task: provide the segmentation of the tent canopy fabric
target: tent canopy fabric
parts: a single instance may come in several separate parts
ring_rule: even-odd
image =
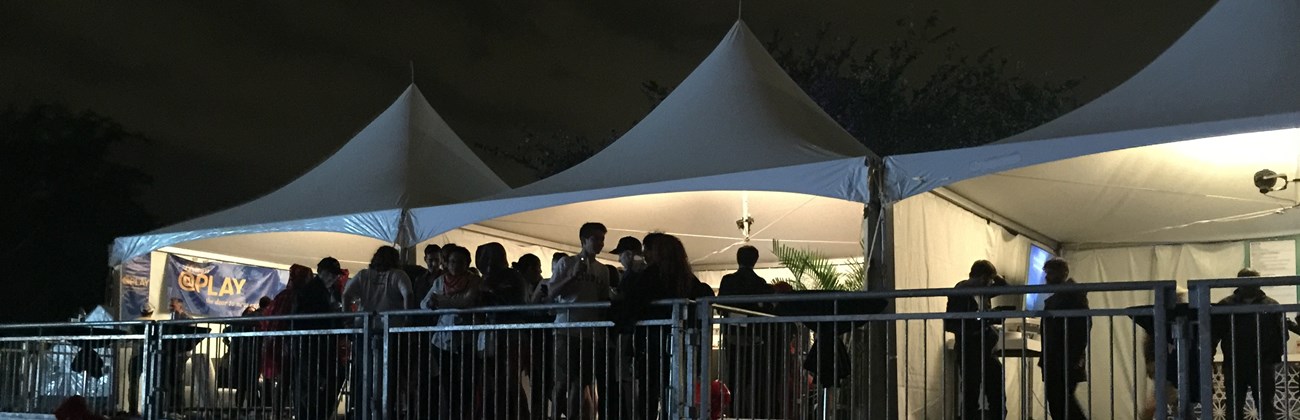
[[[886,157],[889,201],[896,201],[943,186],[991,211],[1070,246],[1201,242],[1270,236],[1300,231],[1300,215],[1283,210],[1295,204],[1296,195],[1290,190],[1262,197],[1250,181],[1255,171],[1266,168],[1295,175],[1300,154],[1300,80],[1300,3],[1244,0],[1222,0],[1172,46],[1138,74],[1101,97],[1052,122],[991,145],[969,148]]]
[[[503,216],[555,206],[636,195],[696,191],[760,191],[791,192],[861,202],[867,201],[866,159],[870,152],[828,116],[785,74],[743,22],[738,20],[715,50],[652,112],[610,146],[578,165],[546,179],[475,202],[410,211],[416,220],[415,237],[427,239],[447,230]],[[673,225],[665,223],[659,227],[672,231]],[[591,213],[592,220],[602,215]]]
[[[1161,143],[1300,127],[1300,49],[1295,46],[1300,34],[1300,3],[1289,1],[1223,0],[1214,6],[1174,44],[1139,73],[1101,97],[1049,123],[996,143],[977,147],[887,157],[889,199],[894,201],[970,178],[1085,155]]]
[[[166,246],[190,241],[256,233],[281,232],[336,232],[362,236],[388,243],[400,242],[410,231],[411,223],[405,213],[407,209],[468,201],[508,190],[508,186],[471,151],[434,110],[416,87],[412,84],[384,111],[334,154],[305,174],[277,190],[245,204],[138,236],[117,238],[109,264],[115,265],[126,259]],[[458,182],[440,183],[432,180],[454,178]]]

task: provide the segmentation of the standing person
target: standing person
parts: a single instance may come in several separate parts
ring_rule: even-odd
[[[540,418],[544,418],[547,411],[547,401],[556,402],[553,394],[555,378],[555,337],[553,333],[544,329],[533,329],[531,337],[532,349],[529,374],[530,400],[530,411]],[[544,278],[533,288],[533,292],[529,299],[529,303],[536,304],[551,303],[546,292],[546,284],[551,278]],[[532,321],[540,323],[555,323],[555,316],[553,311],[535,311],[533,315],[537,317]],[[558,262],[568,256],[561,252],[552,253],[550,265],[552,274],[556,273]],[[540,266],[536,277],[541,278]]]
[[[295,418],[300,420],[329,419],[336,415],[338,404],[337,398],[340,372],[338,360],[338,345],[333,335],[309,335],[291,341],[289,350],[293,355],[294,367],[291,371],[295,376]],[[292,313],[299,315],[328,314],[337,313],[341,309],[326,283],[326,277],[333,278],[339,274],[322,272],[301,286],[294,301]],[[338,318],[314,318],[295,321],[295,330],[319,330],[332,329],[340,326]],[[334,267],[324,267],[328,270]]]
[[[488,419],[530,419],[521,381],[523,371],[521,360],[525,345],[522,341],[525,332],[515,330],[479,332],[482,336],[485,372],[482,390],[483,418]],[[518,271],[509,267],[506,250],[500,243],[492,242],[480,246],[477,250],[476,264],[483,277],[483,305],[519,306],[524,304],[531,290],[527,288],[527,283]],[[522,323],[528,321],[523,311],[492,312],[487,315],[490,323]]]
[[[414,418],[431,415],[434,411],[432,407],[437,401],[436,383],[430,379],[436,375],[436,365],[437,353],[423,333],[403,333],[395,341],[398,347],[399,360],[407,362],[406,369],[399,369],[397,380],[404,385],[400,393],[404,395],[408,417]],[[436,244],[427,244],[423,250],[423,260],[425,267],[412,281],[413,296],[417,299],[423,299],[432,287],[434,281],[444,273],[443,247]],[[426,315],[415,315],[407,317],[410,326],[436,326],[436,318]],[[408,269],[408,275],[413,271]]]
[[[1042,319],[1042,358],[1038,361],[1042,371],[1049,414],[1053,420],[1087,420],[1086,416],[1077,399],[1075,392],[1078,384],[1087,380],[1086,355],[1089,343],[1091,323],[1087,317],[1076,316],[1070,317],[1049,316]],[[1056,292],[1044,301],[1044,310],[1089,310],[1089,303],[1085,292]],[[1053,258],[1043,264],[1046,285],[1077,284],[1069,275],[1069,268],[1065,259]]]
[[[1258,312],[1235,314],[1213,323],[1211,350],[1221,346],[1224,356],[1223,374],[1226,399],[1230,407],[1230,420],[1245,419],[1244,408],[1248,389],[1256,404],[1259,420],[1271,420],[1275,418],[1274,406],[1275,392],[1275,369],[1285,350],[1286,326],[1283,312],[1266,308],[1280,304],[1270,297],[1258,286],[1249,285],[1237,288],[1231,295],[1221,300],[1219,306],[1253,305],[1262,306]],[[1259,272],[1249,268],[1244,268],[1238,272],[1238,277],[1259,277]]]
[[[772,335],[774,324],[746,325],[742,323],[725,327],[723,336],[727,371],[726,381],[736,392],[729,414],[739,417],[769,418],[776,415],[776,399],[770,397],[776,394],[767,374],[773,361],[768,347],[764,347],[764,341],[775,339]],[[736,256],[738,270],[721,278],[718,296],[753,295],[765,295],[774,293],[773,287],[753,270],[759,258],[759,251],[754,246],[746,245],[737,249]],[[747,310],[760,311],[764,309],[759,303],[739,303],[731,305]]]
[[[536,255],[530,253],[522,255],[514,265],[515,270],[519,272],[525,282],[527,289],[531,293],[543,281],[541,261]]]
[[[610,284],[615,291],[619,290],[622,281],[644,269],[645,265],[643,250],[641,242],[637,238],[630,236],[625,236],[619,240],[617,245],[610,253],[618,256],[622,271],[616,280]]]
[[[424,295],[429,294],[429,287],[433,287],[433,281],[442,275],[442,247],[439,247],[437,243],[432,243],[424,245],[424,258],[425,272],[420,274],[420,277],[412,278],[411,283],[411,289],[415,291],[416,298],[424,298]]]
[[[346,284],[342,293],[342,306],[356,311],[373,313],[402,310],[414,307],[415,301],[411,283],[400,262],[400,255],[397,249],[391,246],[380,246],[373,254],[367,268],[362,270]],[[364,376],[362,372],[371,368],[352,362],[352,382],[359,386],[370,386],[358,380]],[[402,318],[389,318],[389,326],[404,326]],[[354,346],[364,346],[372,343],[353,343]],[[393,387],[395,383],[388,383],[380,386]],[[361,395],[354,385],[354,395]],[[359,351],[353,350],[350,354],[359,354]],[[379,390],[372,390],[377,395]],[[389,395],[397,395],[391,391]]]
[[[323,406],[320,410],[306,412],[312,414],[317,414],[323,418],[329,418],[336,414],[343,383],[347,375],[350,344],[346,335],[327,335],[318,338],[319,346],[302,354],[305,356],[312,356],[317,363],[314,367],[316,379],[313,389],[317,403]],[[313,313],[337,313],[343,311],[341,288],[336,286],[345,279],[346,274],[337,259],[330,257],[325,257],[317,263],[317,274],[304,288],[300,295],[296,313],[308,314]],[[336,328],[344,326],[341,319],[320,320],[313,328]]]
[[[438,350],[439,372],[436,389],[439,394],[437,405],[438,418],[444,420],[473,418],[473,403],[474,391],[472,387],[476,341],[474,332],[440,331],[433,334],[432,343]],[[442,249],[446,257],[446,269],[442,276],[434,280],[431,288],[419,305],[425,309],[461,309],[476,306],[480,299],[482,280],[479,276],[469,271],[471,259],[468,249],[449,244]],[[463,314],[441,314],[437,325],[445,327],[472,324],[472,316]]]
[[[292,342],[294,338],[285,336],[268,337],[263,341],[262,374],[264,381],[271,390],[264,396],[271,399],[270,404],[277,413],[292,403],[294,375],[293,370],[294,359]],[[285,288],[276,295],[266,309],[266,315],[271,316],[293,315],[300,291],[312,276],[311,270],[305,266],[294,264],[289,268],[289,279]],[[297,327],[292,320],[272,320],[263,322],[263,328],[269,331],[281,331],[292,330]]]
[[[362,270],[344,287],[343,298],[345,306],[357,302],[359,312],[380,312],[402,310],[415,307],[415,298],[411,281],[401,267],[399,250],[391,246],[380,246],[374,254],[367,269]]]
[[[996,318],[982,317],[977,319],[953,319],[944,321],[944,330],[954,333],[955,337],[957,371],[960,375],[960,420],[1000,420],[1005,418],[1003,365],[993,353],[999,337],[992,325],[1001,322]],[[1004,286],[1006,282],[999,276],[993,264],[986,260],[979,260],[972,264],[968,279],[957,283],[955,289]],[[994,295],[976,295],[972,296],[953,296],[948,299],[946,312],[952,313],[992,311],[991,299]]]
[[[570,418],[596,419],[599,405],[598,395],[604,395],[606,356],[605,330],[601,329],[560,327],[556,332],[557,377],[566,389],[566,412]],[[545,296],[544,300],[559,303],[588,303],[608,301],[610,297],[611,273],[613,269],[598,262],[595,257],[603,250],[607,230],[602,223],[589,222],[579,227],[579,237],[582,250],[578,255],[561,259],[556,264],[552,279],[539,288],[538,293]],[[556,324],[601,321],[606,320],[605,309],[582,308],[560,310],[556,318]]]
[[[668,306],[658,306],[650,304],[658,300],[680,298],[692,299],[713,296],[713,291],[709,286],[699,281],[693,273],[684,246],[678,238],[664,233],[651,233],[642,241],[645,247],[647,266],[640,274],[630,277],[624,287],[625,292],[615,311],[616,323],[626,326],[638,320],[671,318],[673,308]],[[650,420],[660,418],[661,398],[670,369],[665,346],[672,345],[667,339],[665,328],[656,326],[642,326],[633,328],[636,359],[635,365],[638,370],[638,390],[632,418]]]

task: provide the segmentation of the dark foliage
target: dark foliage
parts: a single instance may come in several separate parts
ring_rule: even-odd
[[[5,271],[3,299],[0,305],[0,319],[6,322],[65,318],[84,308],[104,301],[105,283],[109,276],[107,257],[112,240],[118,236],[142,232],[152,227],[152,219],[136,199],[141,188],[152,181],[147,175],[133,168],[114,163],[109,158],[112,147],[118,143],[146,141],[141,135],[129,132],[111,119],[88,111],[77,113],[59,105],[37,104],[25,109],[12,107],[0,112],[0,193],[7,201],[0,213],[0,265]]]
[[[904,35],[884,46],[871,47],[859,52],[857,39],[834,41],[825,27],[803,48],[777,32],[767,46],[774,58],[786,71],[832,118],[879,155],[891,155],[980,145],[1022,132],[1058,117],[1077,106],[1072,93],[1079,80],[1056,82],[1031,80],[1020,73],[1013,62],[992,48],[974,56],[966,56],[955,38],[956,28],[941,28],[938,16],[932,13],[923,23],[901,18],[897,22]]]

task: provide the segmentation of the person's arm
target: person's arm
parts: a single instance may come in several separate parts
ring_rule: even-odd
[[[544,283],[546,286],[546,300],[553,300],[568,284],[575,274],[577,263],[577,257],[565,257],[556,262],[553,266],[553,274],[551,280]]]
[[[411,280],[403,271],[399,270],[397,272],[398,290],[403,299],[403,309],[416,309],[416,305],[414,293]]]
[[[438,296],[437,291],[439,290],[443,280],[441,276],[433,280],[430,288],[421,300],[419,305],[421,308],[430,310],[437,309],[436,305]]]

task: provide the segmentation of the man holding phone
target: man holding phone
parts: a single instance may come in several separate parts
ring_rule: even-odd
[[[606,348],[605,328],[580,327],[574,328],[561,326],[556,329],[555,355],[558,380],[567,391],[567,398],[558,400],[567,402],[565,411],[570,418],[595,419],[598,405],[597,395],[607,395],[604,389]],[[545,300],[557,303],[588,303],[609,301],[612,267],[600,263],[595,258],[603,249],[607,228],[601,223],[590,222],[581,226],[579,233],[582,249],[577,255],[561,259],[555,264],[553,276],[537,293],[545,295]],[[597,308],[583,308],[558,310],[555,322],[559,324],[606,321],[605,309]]]

